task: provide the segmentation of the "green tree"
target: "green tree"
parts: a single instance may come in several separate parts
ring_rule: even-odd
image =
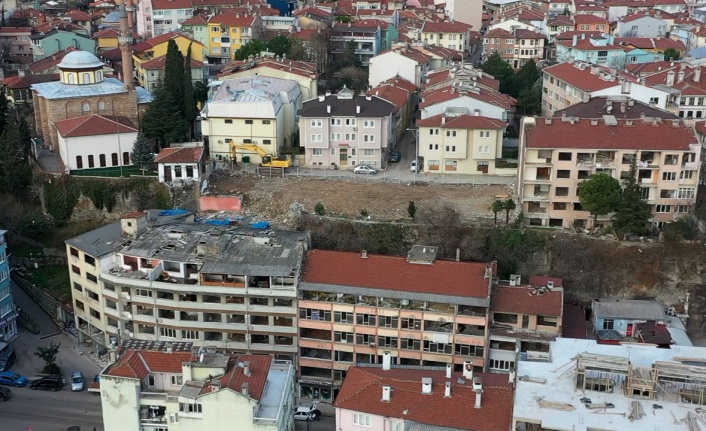
[[[0,154],[4,154],[0,161],[0,187],[4,192],[12,194],[19,199],[25,195],[32,180],[32,171],[27,158],[24,153],[24,146],[20,139],[18,123],[14,121],[14,115],[11,119],[6,120],[5,126],[0,138]]]
[[[345,86],[354,92],[354,94],[358,94],[362,91],[366,90],[368,86],[368,73],[364,69],[352,66],[348,66],[339,71],[340,77],[339,87]]]
[[[490,209],[494,214],[494,224],[497,225],[497,214],[502,211],[505,210],[505,202],[504,202],[500,200],[495,200],[492,204]]]
[[[503,93],[513,95],[514,91],[514,72],[511,66],[504,60],[502,58],[499,53],[493,53],[488,58],[486,62],[481,67],[483,71],[491,75],[500,82],[500,91]]]
[[[3,132],[8,122],[10,111],[7,98],[4,90],[0,90],[0,134]]]
[[[201,107],[203,107],[208,97],[208,87],[203,82],[199,81],[193,85],[195,102]]]
[[[134,164],[143,170],[149,167],[154,162],[154,154],[151,144],[142,131],[139,131],[131,153],[131,158]]]
[[[172,143],[178,141],[184,134],[186,123],[175,98],[172,92],[168,91],[163,85],[155,90],[153,102],[149,105],[142,117],[140,122],[141,130],[147,138],[158,140],[159,149],[167,147]]]
[[[589,212],[594,216],[593,230],[596,226],[598,215],[606,215],[616,210],[620,197],[621,192],[619,181],[607,174],[594,174],[588,179],[578,184],[578,195],[582,206],[584,210]]]
[[[675,61],[680,59],[681,55],[679,51],[674,48],[668,48],[663,52],[664,58],[665,61],[669,61],[673,60]]]
[[[164,79],[162,87],[164,91],[171,93],[180,113],[185,113],[184,104],[184,57],[180,51],[176,43],[173,39],[168,41],[165,65]]]
[[[43,371],[48,374],[58,374],[61,372],[55,362],[60,349],[60,343],[52,343],[47,347],[37,347],[34,354],[45,362],[45,366]]]
[[[537,81],[532,87],[522,90],[519,95],[517,104],[519,113],[526,115],[541,115],[542,86],[541,81]]]
[[[255,57],[259,56],[261,52],[265,52],[268,47],[263,41],[259,40],[254,40],[243,45],[237,50],[236,50],[234,55],[236,60],[247,60],[251,55]]]
[[[191,68],[192,52],[192,45],[190,42],[185,60],[183,86],[184,102],[184,117],[188,127],[187,129],[189,140],[192,136],[192,131],[193,123],[197,115],[193,83],[192,80]]]
[[[646,226],[651,216],[648,204],[643,196],[641,188],[637,180],[637,169],[636,158],[633,158],[628,177],[624,180],[622,192],[615,212],[612,221],[612,226],[620,238],[623,239],[630,233],[640,235],[647,232]]]
[[[509,222],[509,218],[510,212],[516,209],[516,205],[515,201],[511,198],[508,198],[504,203],[504,209],[506,213],[506,224],[510,223]]]
[[[408,214],[411,219],[414,220],[416,215],[417,209],[414,201],[409,201],[408,208]]]
[[[288,38],[282,35],[277,35],[268,42],[267,45],[268,50],[276,55],[281,56],[285,55],[289,56],[290,51],[293,41],[293,39]]]
[[[31,132],[25,116],[23,114],[20,118],[18,127],[19,131],[19,137],[20,143],[23,148],[23,153],[25,157],[29,157],[31,150]]]
[[[540,78],[540,73],[534,60],[530,59],[519,71],[516,76],[516,84],[519,90],[533,87]]]
[[[315,214],[319,215],[320,216],[324,216],[326,212],[325,213],[325,208],[323,204],[320,202],[318,202],[315,206],[314,211],[315,209]]]

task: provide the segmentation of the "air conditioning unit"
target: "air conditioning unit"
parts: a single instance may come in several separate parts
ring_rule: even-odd
[[[354,132],[355,131],[359,130],[358,129],[357,125],[356,127],[353,127]]]

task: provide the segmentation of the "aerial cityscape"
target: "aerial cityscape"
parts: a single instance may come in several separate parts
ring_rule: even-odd
[[[0,431],[706,431],[706,150],[706,5],[693,0],[120,0],[3,0],[0,10],[0,418]]]

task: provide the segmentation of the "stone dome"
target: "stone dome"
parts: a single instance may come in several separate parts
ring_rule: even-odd
[[[67,54],[62,60],[58,66],[61,69],[94,69],[101,68],[105,65],[94,54],[84,51],[74,51]]]
[[[111,12],[105,16],[102,20],[103,23],[119,23],[120,21],[120,12],[115,11],[117,12]]]

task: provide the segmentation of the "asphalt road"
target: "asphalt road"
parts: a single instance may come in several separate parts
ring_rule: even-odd
[[[335,431],[335,418],[328,416],[324,416],[318,421],[307,422],[299,421],[295,422],[295,431]]]
[[[72,392],[66,388],[57,392],[34,390],[25,387],[23,388],[11,388],[13,396],[8,402],[0,402],[0,431],[64,431],[71,426],[80,426],[82,431],[92,431],[95,426],[97,431],[103,430],[100,397],[86,392]]]

